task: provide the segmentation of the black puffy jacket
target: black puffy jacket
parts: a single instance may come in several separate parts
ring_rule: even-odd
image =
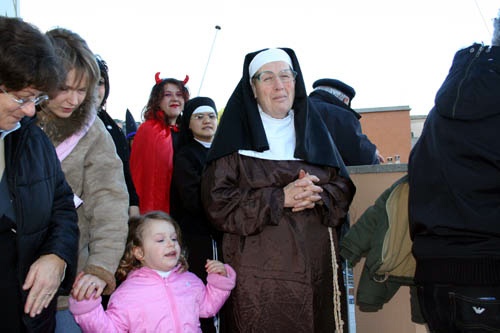
[[[47,254],[55,254],[64,260],[67,265],[64,279],[57,294],[68,294],[71,289],[76,273],[79,233],[73,199],[73,193],[66,181],[53,145],[43,132],[34,123],[34,119],[25,118],[21,122],[21,128],[5,137],[5,169],[10,194],[16,215],[17,251],[17,275],[19,286],[23,284],[31,265],[41,256]],[[52,304],[39,315],[34,318],[24,315],[23,321],[28,331],[49,331],[54,323],[54,316],[56,297],[54,297]],[[29,291],[21,291],[22,299],[24,305]]]
[[[466,285],[500,285],[500,141],[498,137],[500,126],[500,46],[487,47],[476,43],[456,53],[448,75],[436,96],[435,105],[427,117],[421,136],[411,152],[408,170],[410,187],[409,212],[414,255],[417,260],[416,281],[422,283],[452,283]]]

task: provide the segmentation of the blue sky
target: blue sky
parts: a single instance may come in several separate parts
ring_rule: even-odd
[[[162,77],[174,77],[182,80],[187,73],[191,78],[188,84],[192,97],[197,95],[215,34],[215,24],[222,27],[217,36],[201,93],[214,99],[219,109],[225,105],[241,76],[244,56],[249,52],[268,47],[289,47],[294,49],[298,57],[309,93],[316,79],[326,77],[337,78],[353,86],[357,93],[352,106],[358,108],[410,105],[412,115],[428,113],[433,104],[435,94],[447,74],[454,54],[457,50],[474,42],[491,43],[492,19],[497,15],[500,5],[499,0],[422,0],[418,1],[396,0],[369,1],[365,0],[338,1],[334,0],[287,1],[277,0],[239,0],[211,1],[205,0],[163,1],[145,0],[139,1],[89,0],[83,1],[61,0],[21,0],[21,17],[45,31],[56,26],[67,28],[80,34],[88,43],[93,52],[99,54],[107,61],[110,68],[111,93],[108,102],[108,110],[113,117],[124,119],[126,107],[130,109],[138,121],[154,82],[154,74],[160,70]]]

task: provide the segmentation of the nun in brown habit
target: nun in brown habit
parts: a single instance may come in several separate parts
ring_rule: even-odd
[[[248,54],[245,59],[242,78],[228,102],[210,151],[202,181],[202,201],[209,218],[216,228],[223,232],[223,260],[234,268],[238,275],[236,288],[232,293],[228,306],[228,332],[330,332],[342,330],[342,315],[346,306],[339,300],[342,279],[338,265],[336,228],[344,222],[355,191],[335,145],[325,126],[308,101],[301,71],[294,52],[290,49],[268,49]]]

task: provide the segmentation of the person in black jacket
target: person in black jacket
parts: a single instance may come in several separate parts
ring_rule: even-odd
[[[106,102],[109,95],[110,87],[109,82],[108,67],[105,61],[98,57],[96,59],[100,69],[101,77],[98,83],[98,116],[103,122],[106,128],[109,132],[113,140],[118,155],[122,161],[124,174],[127,188],[129,195],[129,216],[135,216],[139,215],[139,198],[132,180],[129,163],[130,157],[129,145],[124,133],[116,123],[106,111]]]
[[[333,79],[320,79],[313,83],[314,90],[309,96],[312,103],[323,119],[342,157],[346,166],[378,164],[384,160],[373,143],[362,132],[359,120],[362,117],[350,107],[351,101],[355,95],[355,90],[351,87],[341,81]]]
[[[476,43],[456,53],[449,73],[435,98],[435,105],[427,117],[422,134],[411,153],[408,168],[410,189],[409,202],[410,233],[413,240],[413,253],[416,259],[415,280],[418,286],[418,294],[422,312],[432,332],[500,332],[500,141],[498,137],[500,126],[500,18],[495,19],[495,33],[491,47]]]
[[[222,256],[220,251],[222,238],[222,233],[216,230],[209,222],[203,208],[201,201],[201,177],[209,149],[217,128],[217,113],[215,103],[209,97],[196,97],[186,102],[181,123],[179,139],[179,149],[175,156],[171,190],[171,215],[179,224],[182,230],[184,243],[188,251],[188,262],[190,271],[194,273],[206,283],[207,275],[205,266],[208,260],[219,260]],[[208,319],[200,319],[201,327],[203,332],[216,332],[212,318]]]
[[[3,269],[0,278],[0,294],[2,298],[0,305],[0,323],[3,332],[53,332],[55,324],[56,295],[69,293],[75,277],[79,235],[72,191],[66,181],[53,145],[41,130],[34,123],[35,105],[47,99],[43,92],[52,92],[59,86],[61,70],[50,41],[34,27],[19,19],[0,17],[0,212],[0,265]]]

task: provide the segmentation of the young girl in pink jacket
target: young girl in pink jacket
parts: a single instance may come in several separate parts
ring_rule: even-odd
[[[208,275],[206,287],[197,276],[187,271],[187,263],[181,251],[182,245],[179,225],[165,213],[156,211],[130,219],[130,229],[125,252],[117,272],[117,278],[127,278],[112,295],[106,312],[101,305],[101,297],[80,300],[70,297],[70,310],[83,332],[201,332],[199,318],[213,317],[224,304],[235,284],[236,273],[229,265],[225,265],[218,261],[207,260],[206,268]]]

